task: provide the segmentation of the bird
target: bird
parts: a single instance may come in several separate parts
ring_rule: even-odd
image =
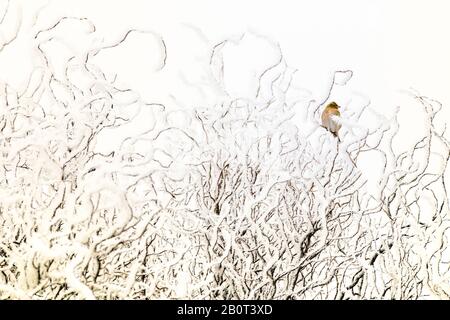
[[[332,118],[336,117],[340,117],[340,113],[339,109],[340,107],[337,103],[333,101],[328,104],[325,108],[322,114],[322,126],[328,130],[330,132],[336,137],[337,137],[340,142],[340,139],[338,133],[342,125],[336,121],[337,120]]]
[[[341,142],[340,137],[339,139],[338,133],[342,126],[340,122],[336,117],[340,117],[341,115],[339,110],[340,106],[334,101],[328,104],[325,108],[322,114],[322,126],[334,135],[338,140],[338,142]],[[347,153],[349,159],[355,168],[357,168],[355,161],[347,150],[344,151]],[[337,143],[337,150],[339,153],[339,147],[340,143]]]

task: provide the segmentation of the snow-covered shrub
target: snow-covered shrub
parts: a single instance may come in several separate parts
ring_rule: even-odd
[[[136,91],[121,87],[95,60],[104,50],[120,47],[132,33],[150,34],[161,46],[163,69],[168,48],[163,40],[151,32],[130,30],[113,43],[99,41],[93,24],[87,19],[63,17],[47,28],[36,32],[30,40],[38,56],[26,88],[18,89],[2,82],[0,93],[0,195],[0,297],[5,298],[66,299],[147,299],[172,298],[211,299],[300,299],[420,298],[429,293],[445,298],[450,294],[445,263],[449,207],[445,177],[449,155],[449,141],[435,123],[441,104],[415,93],[414,98],[423,106],[428,122],[426,135],[409,152],[398,154],[391,145],[398,128],[397,118],[387,119],[380,115],[377,125],[369,129],[357,123],[372,111],[368,102],[344,110],[344,134],[341,144],[319,124],[321,109],[339,85],[344,88],[352,75],[352,71],[336,71],[326,82],[324,95],[316,99],[295,86],[296,69],[289,67],[277,45],[260,36],[249,34],[211,46],[205,81],[193,85],[217,93],[215,100],[182,108],[157,101],[145,101]],[[368,191],[366,175],[358,167],[361,154],[382,154],[383,166],[378,195]],[[120,138],[113,152],[100,152],[101,146],[116,129],[126,133],[142,115],[144,109],[148,117],[141,132]],[[82,43],[76,49],[64,39],[64,28],[74,27],[81,32]],[[259,59],[242,55],[251,48],[271,52]],[[432,165],[432,161],[439,161],[439,171]]]

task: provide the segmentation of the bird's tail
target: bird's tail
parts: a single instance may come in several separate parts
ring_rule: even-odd
[[[338,134],[339,133],[332,132],[333,135],[337,138],[339,143],[341,142],[341,140]]]

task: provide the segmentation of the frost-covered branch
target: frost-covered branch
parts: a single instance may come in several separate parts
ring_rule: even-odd
[[[161,61],[156,71],[163,71],[170,62],[170,48],[159,34],[152,31],[131,29],[109,42],[102,39],[92,22],[85,18],[63,17],[36,31],[31,39],[36,56],[34,68],[23,88],[15,88],[7,83],[0,83],[0,229],[0,297],[4,299],[148,299],[171,298],[209,299],[415,299],[430,295],[446,299],[450,295],[448,267],[449,205],[445,176],[448,172],[449,143],[445,130],[436,121],[443,105],[429,98],[412,92],[413,99],[422,107],[427,120],[426,134],[409,150],[400,154],[393,145],[400,126],[396,115],[369,130],[358,123],[363,116],[372,112],[369,100],[343,113],[344,136],[341,142],[319,125],[319,113],[338,85],[345,86],[354,73],[350,70],[335,71],[323,97],[299,96],[294,81],[300,69],[289,67],[278,44],[251,33],[210,46],[204,62],[207,79],[195,86],[214,88],[217,101],[183,108],[163,101],[145,101],[136,90],[117,84],[117,76],[105,71],[97,62],[101,53],[121,47],[133,33],[154,37],[159,45]],[[254,66],[248,90],[234,88],[228,77],[231,72],[229,53],[247,42],[272,52],[271,60]],[[368,191],[366,176],[358,166],[362,154],[378,153],[384,161],[377,195]],[[133,127],[144,110],[148,117],[142,131],[119,139],[111,153],[100,150],[108,134]],[[75,46],[64,35],[64,27],[77,27],[83,35],[83,45]]]

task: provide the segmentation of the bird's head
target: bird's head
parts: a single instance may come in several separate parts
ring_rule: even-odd
[[[339,109],[340,107],[337,103],[333,101],[334,102],[329,103],[327,106],[327,108],[332,109]]]

